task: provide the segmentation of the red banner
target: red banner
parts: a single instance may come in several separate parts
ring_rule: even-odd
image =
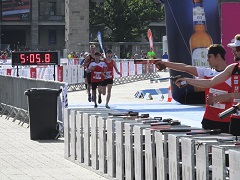
[[[13,69],[7,69],[7,75],[11,75],[11,70]]]
[[[36,68],[30,68],[30,78],[36,78]]]
[[[62,82],[63,80],[63,66],[58,66],[57,71],[57,81]]]
[[[148,29],[148,36],[150,47],[151,48],[153,48],[153,40],[152,33],[150,29]]]

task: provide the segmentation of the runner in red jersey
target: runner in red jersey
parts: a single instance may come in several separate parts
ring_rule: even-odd
[[[104,61],[107,65],[107,70],[105,74],[105,78],[102,84],[102,94],[105,95],[106,93],[106,88],[107,90],[107,94],[105,107],[109,109],[110,108],[108,104],[110,100],[112,87],[113,83],[114,73],[114,68],[117,74],[121,74],[120,73],[117,68],[116,66],[116,62],[112,59],[112,52],[111,50],[107,50],[106,55],[106,59],[105,57]],[[99,101],[101,97],[102,96],[99,96]]]
[[[91,76],[92,92],[92,100],[94,103],[95,104],[94,107],[97,107],[96,98],[96,90],[98,87],[98,89],[101,93],[102,89],[101,91],[102,86],[101,85],[104,80],[105,73],[107,69],[107,66],[105,62],[101,61],[100,60],[101,53],[97,52],[95,54],[95,61],[90,63],[88,68],[86,70],[91,72]]]
[[[92,96],[90,92],[91,88],[91,72],[89,71],[87,72],[86,70],[89,66],[90,63],[95,61],[95,55],[94,55],[96,51],[96,46],[93,44],[91,44],[90,47],[90,52],[85,58],[83,65],[85,67],[87,82],[87,87],[88,97],[88,101],[91,102],[92,98]]]

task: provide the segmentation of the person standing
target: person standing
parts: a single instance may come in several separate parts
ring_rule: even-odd
[[[227,66],[223,72],[222,72],[210,79],[204,79],[206,80],[198,79],[184,78],[180,78],[176,81],[176,85],[179,85],[183,81],[191,85],[207,88],[210,88],[218,85],[225,81],[229,78],[231,78],[232,87],[230,93],[219,93],[212,97],[212,102],[215,104],[222,104],[222,102],[224,102],[231,101],[233,106],[234,105],[238,102],[240,102],[240,49],[240,34],[237,34],[234,38],[234,42],[228,44],[228,47],[232,48],[232,52],[234,56],[234,58],[236,62]],[[236,113],[231,115],[230,125],[230,129],[229,131],[232,135],[239,136],[240,134],[240,110]]]
[[[72,57],[72,53],[71,51],[68,55],[68,59],[69,61]]]
[[[145,54],[144,50],[141,50],[140,59],[147,59],[147,55]]]
[[[227,93],[231,92],[231,83],[230,79],[226,79],[226,81],[222,83],[211,88],[206,88],[205,93],[206,103],[204,115],[201,123],[203,129],[221,129],[221,132],[229,133],[230,117],[226,118],[223,120],[218,117],[219,113],[231,107],[232,104],[229,100],[225,101],[220,104],[214,104],[212,99],[212,95],[223,93],[227,94]],[[209,79],[215,76],[224,70],[227,66],[225,60],[225,56],[226,52],[223,46],[218,44],[212,44],[208,49],[208,60],[210,68],[192,66],[181,63],[176,63],[164,61],[159,61],[155,64],[162,64],[171,69],[178,70],[176,71],[186,72],[194,76],[204,79]]]
[[[91,72],[91,76],[92,94],[92,100],[94,103],[94,107],[98,107],[97,103],[96,102],[96,90],[98,87],[98,91],[102,92],[102,87],[101,85],[104,80],[105,72],[106,74],[107,67],[106,63],[102,61],[100,61],[101,54],[99,52],[95,52],[95,61],[90,63],[88,69],[87,67],[87,72]]]
[[[112,69],[115,69],[116,73],[119,74],[120,74],[120,73],[117,68],[116,66],[116,62],[112,59],[112,52],[111,50],[107,50],[106,55],[106,59],[105,57],[104,61],[107,65],[107,69],[106,71],[104,80],[102,84],[102,94],[105,95],[106,93],[106,88],[107,90],[107,94],[105,107],[109,109],[110,108],[109,105],[108,106],[110,100],[112,87],[113,86],[114,70]],[[101,96],[99,96],[99,101],[101,98]]]
[[[153,48],[150,48],[150,50],[147,54],[148,59],[156,59],[156,56],[154,51]]]
[[[0,55],[0,59],[2,59],[2,62],[5,63],[7,62],[7,57],[6,52],[3,52],[1,56]]]
[[[112,57],[112,59],[117,60],[118,60],[118,56],[114,53]]]
[[[162,56],[162,61],[168,61],[169,57],[166,51]],[[164,72],[168,71],[166,70],[168,69],[164,69]]]
[[[168,55],[166,51],[162,56],[162,59],[168,60],[169,56],[168,58]]]
[[[139,59],[139,57],[137,53],[135,55],[134,53],[133,59],[135,60]]]

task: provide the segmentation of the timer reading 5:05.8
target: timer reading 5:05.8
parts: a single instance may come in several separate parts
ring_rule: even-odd
[[[12,52],[12,65],[59,65],[60,58],[59,57],[59,52],[57,51],[31,51],[27,52]]]
[[[20,54],[21,65],[22,64],[24,64],[28,61],[31,63],[29,64],[34,63],[41,63],[43,62],[44,64],[45,62],[48,63],[52,62],[50,60],[50,55],[49,53],[45,54],[44,53],[44,58],[42,59],[39,53],[37,54],[29,54],[29,56],[27,56],[24,54]]]

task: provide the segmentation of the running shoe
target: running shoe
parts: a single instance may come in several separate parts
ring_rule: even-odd
[[[104,106],[108,109],[110,109],[110,107],[108,105]]]
[[[96,104],[95,103],[94,108],[97,108],[99,106]]]
[[[99,95],[98,98],[98,103],[101,104],[102,102],[101,95]]]
[[[92,97],[90,93],[88,96],[88,101],[91,102],[92,101]]]

